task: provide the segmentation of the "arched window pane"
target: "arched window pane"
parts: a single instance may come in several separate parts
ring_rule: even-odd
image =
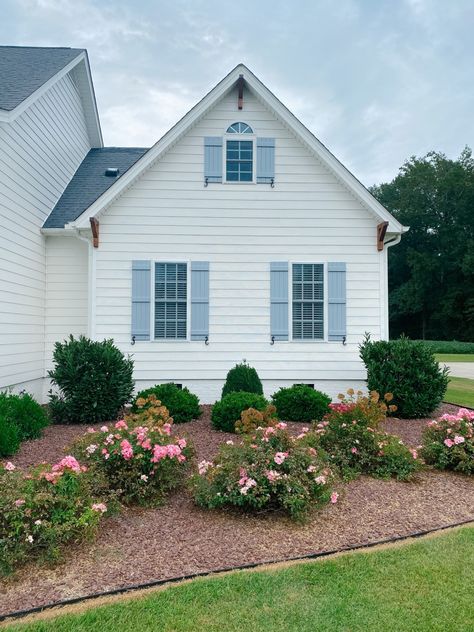
[[[252,128],[247,124],[243,122],[235,122],[227,129],[227,133],[235,133],[242,134],[247,133],[252,134],[253,132]]]

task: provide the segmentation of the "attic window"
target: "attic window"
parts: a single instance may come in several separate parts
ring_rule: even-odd
[[[243,122],[235,122],[227,129],[227,133],[233,133],[242,134],[246,133],[249,134],[253,134],[253,130],[250,126]]]
[[[117,168],[107,168],[105,172],[105,176],[110,177],[117,177],[119,173],[119,169]]]

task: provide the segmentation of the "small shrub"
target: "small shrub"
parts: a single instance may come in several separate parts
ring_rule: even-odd
[[[48,418],[46,413],[42,406],[28,393],[14,394],[2,392],[0,395],[0,418],[10,424],[14,424],[18,427],[20,440],[35,439],[41,436],[43,428],[48,425]]]
[[[322,419],[324,415],[328,412],[331,400],[329,396],[306,385],[294,385],[290,387],[280,388],[272,397],[272,401],[276,408],[278,417],[286,421],[305,422]]]
[[[0,415],[0,457],[5,457],[16,453],[20,447],[21,441],[19,428],[16,424],[12,423],[4,417]]]
[[[212,409],[211,419],[213,425],[216,429],[228,432],[235,432],[235,425],[241,418],[242,412],[250,408],[253,408],[260,411],[264,410],[268,404],[267,400],[261,395],[255,393],[243,392],[231,392],[215,403]]]
[[[180,389],[173,383],[159,385],[143,390],[139,392],[134,402],[132,409],[135,413],[137,409],[137,401],[141,399],[145,399],[152,394],[167,408],[175,423],[185,423],[197,419],[201,414],[198,397],[192,393],[185,387]]]
[[[269,405],[264,410],[260,411],[253,408],[249,408],[241,413],[241,419],[235,423],[235,432],[242,434],[249,434],[255,432],[258,427],[262,428],[274,426],[278,423],[278,419],[276,417],[276,409],[273,405]]]
[[[331,412],[315,427],[313,438],[328,454],[331,462],[339,468],[344,478],[351,478],[362,473],[384,478],[393,476],[401,480],[410,478],[420,467],[416,452],[408,449],[399,438],[379,431],[377,427],[384,418],[387,411],[393,410],[393,406],[381,400],[376,392],[372,392],[369,396],[365,396],[359,391],[356,395],[351,388],[348,392],[349,397],[340,396],[341,402],[332,406]],[[387,399],[392,400],[389,393]]]
[[[259,510],[282,510],[298,521],[304,519],[310,510],[326,503],[331,499],[336,503],[337,493],[331,494],[332,475],[324,459],[324,455],[313,448],[303,444],[303,438],[295,439],[290,436],[284,423],[279,423],[276,427],[260,428],[252,435],[246,435],[242,444],[234,444],[230,442],[222,446],[213,462],[202,461],[199,465],[199,474],[194,476],[192,480],[195,501],[198,505],[209,508],[238,507],[248,511]]]
[[[70,543],[76,543],[94,535],[102,514],[107,511],[106,505],[94,498],[91,492],[91,480],[85,473],[85,469],[71,456],[67,456],[54,466],[43,465],[32,469],[26,476],[15,470],[14,466],[8,462],[5,467],[0,466],[0,569],[4,574],[12,572],[16,567],[32,559],[51,561],[58,558],[64,545]]]
[[[82,336],[76,339],[72,335],[67,342],[55,344],[53,357],[55,368],[49,373],[52,383],[58,387],[59,395],[50,391],[50,410],[55,423],[92,423],[116,419],[121,407],[130,400],[133,390],[133,363],[131,359],[125,358],[121,351],[115,347],[112,340],[94,341]]]
[[[72,446],[72,452],[85,461],[92,473],[98,472],[98,480],[106,480],[110,490],[120,495],[120,499],[127,504],[138,504],[146,506],[155,506],[163,502],[168,492],[181,484],[193,452],[186,439],[171,436],[172,421],[167,410],[152,394],[142,404],[137,413],[133,413],[111,426],[102,426],[99,431],[88,432]]]
[[[399,416],[406,418],[426,417],[441,403],[448,384],[448,369],[440,367],[434,357],[430,348],[423,343],[411,341],[406,338],[390,341],[371,341],[367,334],[364,341],[360,348],[360,355],[367,369],[368,389],[383,393],[388,392],[394,393],[394,400],[397,406]]]
[[[234,367],[228,372],[221,396],[222,398],[232,392],[248,392],[263,395],[263,389],[262,384],[256,370],[245,363],[241,363]]]
[[[421,455],[427,464],[433,465],[436,469],[448,469],[470,475],[474,474],[474,411],[460,408],[457,414],[445,414],[438,419],[430,422],[423,433]]]

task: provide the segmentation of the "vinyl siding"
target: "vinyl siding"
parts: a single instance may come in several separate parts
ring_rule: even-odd
[[[246,91],[243,112],[237,111],[237,93],[231,92],[107,210],[101,218],[101,244],[96,252],[97,264],[95,334],[98,339],[112,336],[123,351],[133,353],[138,386],[171,380],[192,386],[204,401],[212,401],[217,398],[228,368],[244,358],[258,370],[268,394],[281,385],[302,382],[315,383],[334,395],[344,386],[358,386],[365,377],[356,347],[367,330],[375,339],[384,335],[383,257],[375,248],[376,220],[294,136],[255,98]],[[210,262],[209,347],[200,342],[138,341],[130,345],[131,275],[133,259],[185,261],[205,260]],[[270,345],[270,261],[345,262],[347,266],[347,345],[336,342],[280,342]],[[251,125],[256,135],[275,138],[275,189],[266,184],[211,184],[204,188],[204,136],[220,136],[234,120],[242,120]]]
[[[67,74],[11,123],[0,123],[0,388],[15,385],[19,388],[25,386],[37,394],[44,375],[45,315],[45,241],[40,232],[40,228],[90,147],[80,96],[71,78]]]

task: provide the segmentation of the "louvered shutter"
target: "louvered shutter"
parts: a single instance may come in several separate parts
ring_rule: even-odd
[[[275,174],[275,138],[257,138],[257,183],[270,183],[274,180]]]
[[[205,340],[209,335],[209,262],[197,261],[191,262],[191,340]]]
[[[222,167],[223,169],[222,151],[223,139],[220,137],[205,137],[204,142],[204,177],[206,182],[222,182]]]
[[[346,331],[346,264],[342,262],[330,262],[328,265],[328,337],[330,341],[342,341],[347,334]]]
[[[135,337],[135,340],[150,340],[150,311],[151,289],[151,261],[137,260],[132,262],[132,314],[131,335]]]
[[[276,340],[288,340],[288,262],[271,262],[270,267],[270,313],[271,335]]]

